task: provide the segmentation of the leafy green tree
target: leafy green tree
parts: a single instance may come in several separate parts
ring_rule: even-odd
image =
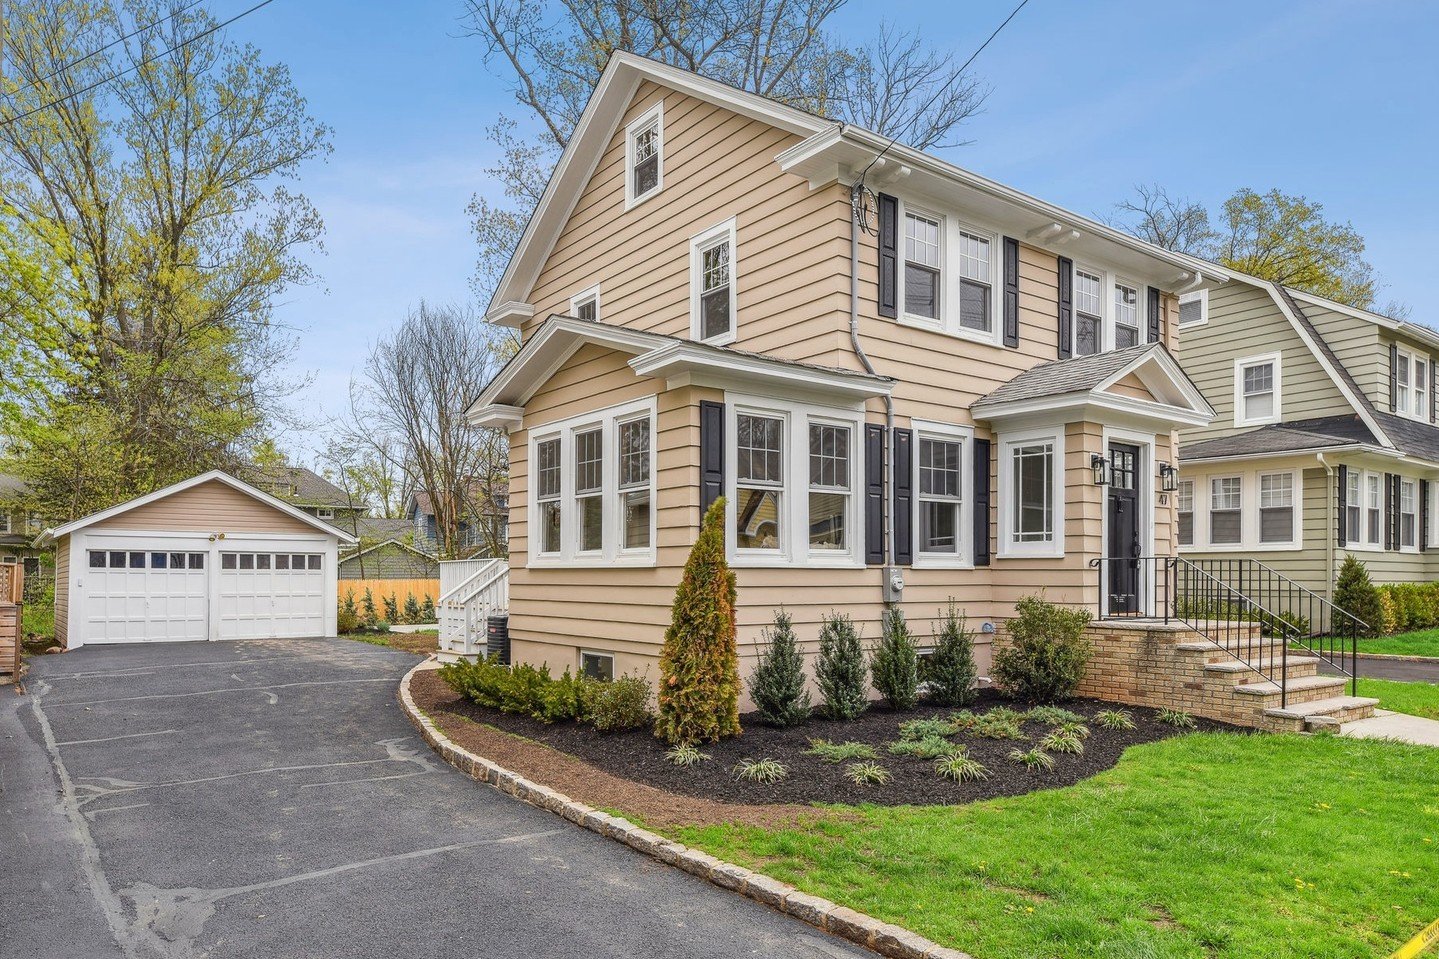
[[[738,707],[739,682],[735,619],[736,593],[735,578],[725,559],[724,529],[725,499],[721,497],[706,511],[699,534],[689,556],[673,602],[671,626],[667,629],[660,659],[661,680],[658,695],[659,713],[656,722],[656,735],[672,744],[711,741],[740,734]]]
[[[863,647],[852,619],[848,614],[833,612],[823,617],[819,637],[819,654],[816,666],[816,679],[824,704],[824,711],[832,719],[848,720],[856,718],[868,708],[867,671]]]
[[[871,670],[874,686],[889,707],[895,709],[908,709],[913,707],[918,699],[919,671],[918,651],[902,611],[895,608],[886,612],[884,634],[872,657]]]
[[[809,717],[812,708],[804,671],[804,660],[792,627],[792,617],[782,609],[775,613],[774,627],[764,632],[767,643],[748,682],[749,691],[758,711],[768,724],[778,727],[796,726]]]
[[[973,635],[968,628],[966,619],[952,599],[939,619],[939,627],[934,638],[934,650],[925,670],[925,677],[929,685],[929,699],[937,705],[956,707],[968,705],[974,698],[978,669],[973,656]]]

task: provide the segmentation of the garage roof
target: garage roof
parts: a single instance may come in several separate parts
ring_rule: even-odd
[[[342,543],[355,543],[355,537],[322,520],[299,509],[220,470],[213,470],[60,526],[43,532],[36,542],[43,545],[92,525],[207,482],[218,481],[320,531],[337,537]]]

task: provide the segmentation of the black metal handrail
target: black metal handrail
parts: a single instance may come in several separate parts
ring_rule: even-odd
[[[1089,564],[1098,571],[1100,619],[1150,617],[1181,621],[1270,682],[1275,682],[1281,691],[1281,705],[1287,706],[1288,649],[1294,644],[1350,679],[1351,691],[1357,693],[1357,642],[1368,626],[1347,611],[1258,561],[1247,558],[1196,560],[1176,557],[1099,558]]]

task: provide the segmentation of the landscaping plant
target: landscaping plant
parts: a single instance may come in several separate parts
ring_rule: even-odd
[[[1073,720],[1069,720],[1054,725],[1053,731],[1075,736],[1081,739],[1087,739],[1090,735],[1090,729],[1082,722]]]
[[[988,779],[988,768],[969,755],[967,749],[959,747],[939,759],[935,764],[935,771],[940,777],[959,782]]]
[[[1035,595],[1020,599],[1016,606],[1017,616],[1006,624],[1009,641],[995,653],[992,674],[999,688],[1011,697],[1029,702],[1046,703],[1070,697],[1082,679],[1091,651],[1085,631],[1092,619],[1089,611],[1058,606]]]
[[[929,701],[942,706],[966,706],[974,700],[978,670],[973,654],[973,634],[969,631],[965,617],[958,610],[952,598],[939,620],[939,628],[934,637],[934,650],[925,666],[924,677],[928,685]]]
[[[600,682],[580,675],[574,675],[567,666],[561,677],[550,681],[539,693],[539,717],[547,722],[568,721],[585,721],[589,719],[591,702],[600,692]]]
[[[746,759],[741,760],[732,770],[733,775],[739,780],[768,784],[772,784],[783,780],[788,774],[788,769],[780,762],[771,758],[764,758],[757,760]]]
[[[1336,581],[1333,601],[1335,605],[1349,613],[1361,622],[1361,635],[1370,636],[1383,635],[1388,631],[1384,607],[1379,590],[1374,586],[1364,563],[1349,553],[1342,562]]]
[[[351,602],[351,608],[340,608],[337,613],[337,634],[344,635],[354,633],[358,628],[359,624],[358,617]]]
[[[420,607],[413,593],[408,593],[403,610],[403,622],[407,624],[417,624],[421,622],[420,614]]]
[[[708,754],[703,753],[695,745],[688,743],[683,743],[666,751],[665,756],[666,761],[675,766],[687,768],[711,758]]]
[[[687,742],[706,742],[740,734],[738,715],[739,682],[735,619],[736,592],[735,577],[726,563],[724,537],[725,500],[721,496],[709,508],[677,589],[660,659],[659,713],[654,727],[657,735],[672,745]]]
[[[1048,705],[1031,708],[1025,715],[1025,719],[1050,725],[1056,725],[1069,722],[1078,723],[1083,721],[1083,716],[1056,706]]]
[[[963,748],[940,736],[931,735],[917,739],[903,739],[890,744],[887,748],[891,754],[929,760],[943,757]]]
[[[1131,730],[1136,727],[1130,712],[1122,710],[1102,710],[1095,714],[1094,721],[1103,728],[1113,730]]]
[[[862,645],[852,620],[848,615],[833,612],[822,619],[819,637],[820,645],[816,669],[817,684],[824,700],[824,711],[831,719],[844,720],[854,719],[868,708],[865,659]]]
[[[1038,747],[1043,750],[1059,753],[1076,754],[1083,753],[1084,749],[1083,737],[1071,730],[1063,729],[1054,729],[1039,740]]]
[[[895,607],[885,613],[883,636],[873,655],[871,667],[874,688],[890,708],[900,710],[912,708],[918,702],[919,668],[918,650],[901,610]]]
[[[420,618],[419,622],[426,623],[433,623],[437,621],[436,609],[433,598],[426,594],[420,608]]]
[[[1052,769],[1055,763],[1054,758],[1038,747],[1027,750],[1013,749],[1009,755],[1010,759],[1025,766],[1031,771],[1048,771]]]
[[[597,689],[588,705],[591,724],[600,732],[622,731],[644,727],[655,718],[650,708],[652,685],[646,676],[624,675],[607,682],[597,682]]]
[[[396,595],[393,593],[389,596],[383,598],[383,605],[385,612],[385,619],[391,623],[396,623],[400,621],[399,616],[399,606]]]
[[[371,589],[367,587],[364,592],[360,607],[362,628],[373,629],[379,619]]]
[[[994,710],[978,717],[969,731],[978,736],[991,739],[1020,740],[1027,738],[1021,729],[1019,720],[1009,715],[1003,715],[1001,710]]]
[[[960,727],[955,721],[934,717],[909,720],[900,723],[899,728],[901,739],[906,740],[916,740],[928,737],[944,737],[952,735],[959,731]]]
[[[857,786],[876,785],[884,785],[891,781],[891,774],[876,762],[872,761],[854,762],[845,768],[845,776]]]
[[[1197,724],[1193,717],[1188,712],[1167,708],[1159,710],[1158,721],[1180,728],[1195,728]]]
[[[811,738],[806,754],[816,756],[825,762],[833,764],[858,759],[872,759],[878,757],[875,749],[867,744],[852,741],[837,744],[826,740]]]
[[[806,688],[803,657],[793,630],[791,616],[782,609],[775,614],[774,628],[765,630],[764,636],[767,643],[749,680],[748,687],[757,710],[768,725],[779,727],[795,726],[805,721],[812,711],[810,696]]]

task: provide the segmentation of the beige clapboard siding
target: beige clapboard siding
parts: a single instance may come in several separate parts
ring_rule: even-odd
[[[312,533],[315,527],[217,480],[210,480],[93,524],[93,530],[122,529],[157,531],[172,530],[214,532]]]
[[[1184,442],[1193,443],[1235,433],[1234,362],[1245,357],[1273,352],[1281,352],[1281,415],[1286,421],[1353,413],[1351,406],[1265,290],[1235,282],[1210,292],[1209,323],[1184,330],[1180,363],[1214,408],[1217,416],[1209,426],[1185,430]]]
[[[68,629],[68,601],[69,591],[67,586],[60,586],[54,590],[54,626],[56,643],[63,646],[67,645]],[[70,569],[70,541],[67,535],[59,539],[55,545],[55,584],[68,584]]]

